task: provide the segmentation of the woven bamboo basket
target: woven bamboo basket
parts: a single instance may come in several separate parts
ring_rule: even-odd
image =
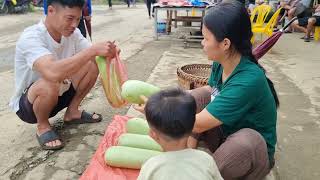
[[[208,84],[208,79],[210,75],[212,65],[208,64],[189,64],[181,67],[177,68],[177,74],[179,86],[183,88],[184,89],[193,89],[204,86]]]

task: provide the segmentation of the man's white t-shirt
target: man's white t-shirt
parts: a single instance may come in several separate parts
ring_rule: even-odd
[[[81,34],[79,29],[76,29],[73,34],[68,37],[62,37],[60,44],[52,38],[42,20],[39,23],[30,27],[26,28],[22,34],[17,42],[16,46],[15,63],[15,91],[14,95],[11,99],[9,105],[14,112],[17,112],[19,109],[19,101],[22,94],[25,89],[29,87],[32,83],[41,78],[40,74],[33,69],[33,65],[36,60],[45,55],[53,55],[57,61],[59,60],[70,57],[74,55],[82,50],[91,46],[91,43]]]

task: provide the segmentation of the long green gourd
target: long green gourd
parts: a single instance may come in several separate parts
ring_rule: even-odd
[[[120,86],[121,88],[121,83],[125,80],[119,77],[120,75],[115,72],[117,72],[116,65],[115,67],[116,60],[113,60],[113,64],[111,61],[107,60],[103,57],[99,56],[96,57],[96,61],[99,71],[100,75],[100,79],[102,83],[103,88],[108,101],[112,107],[118,108],[121,107],[126,104],[125,100],[122,96]]]
[[[102,78],[106,78],[107,76],[106,62],[105,58],[100,56],[96,56],[96,62],[99,70],[99,74],[100,73]]]
[[[142,104],[144,103],[142,99],[141,98],[142,95],[146,97],[148,97],[160,91],[160,88],[148,83],[136,80],[127,80],[122,86],[122,90],[121,94],[123,98],[127,100],[128,102],[136,104]]]
[[[146,162],[149,158],[153,157],[162,153],[163,152],[144,149],[135,148],[123,146],[113,146],[108,149],[105,153],[105,160],[106,164],[110,166],[123,168],[140,169],[144,162]]]
[[[162,151],[162,149],[160,145],[148,135],[134,134],[129,133],[125,133],[120,136],[118,140],[118,146],[125,146],[137,148],[153,150],[160,151]]]
[[[139,134],[148,135],[149,133],[149,126],[146,120],[145,120],[141,118],[131,118],[133,119],[129,119],[126,125],[126,132],[128,133]]]

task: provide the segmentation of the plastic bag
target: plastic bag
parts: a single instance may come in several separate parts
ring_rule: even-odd
[[[119,108],[127,104],[126,100],[122,98],[121,93],[121,87],[124,82],[128,79],[127,72],[125,66],[122,61],[121,62],[118,52],[114,58],[110,60],[107,60],[103,57],[96,57],[96,61],[98,66],[100,75],[100,79],[102,83],[105,94],[110,105],[115,108]]]

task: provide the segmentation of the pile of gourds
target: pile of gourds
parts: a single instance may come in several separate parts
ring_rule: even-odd
[[[147,121],[143,119],[139,118],[133,118],[129,119],[126,125],[126,132],[119,137],[117,146],[113,146],[107,149],[105,153],[105,160],[107,165],[115,167],[135,169],[140,169],[144,162],[148,160],[149,158],[153,157],[162,153],[162,147],[148,135],[149,131],[149,127]]]

